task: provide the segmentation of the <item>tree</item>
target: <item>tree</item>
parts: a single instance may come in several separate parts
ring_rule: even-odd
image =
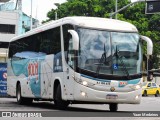
[[[149,37],[153,40],[154,46],[153,54],[152,59],[153,64],[154,68],[158,68],[159,66],[159,59],[160,47],[159,49],[160,39],[160,15],[156,14],[150,15],[146,15],[145,12],[145,3],[138,3],[136,4],[131,6],[125,10],[121,11],[118,15],[118,19],[129,22],[135,25],[138,29],[141,35],[144,35]],[[115,0],[66,0],[69,2],[66,2],[60,5],[57,5],[57,9],[49,11],[47,15],[49,19],[49,20],[46,21],[54,20],[55,18],[55,12],[59,13],[58,14],[58,18],[60,18],[70,16],[89,16],[102,17],[109,18],[110,13],[114,11],[115,11]],[[131,2],[130,0],[119,0],[118,3],[118,7],[119,9],[123,7]],[[144,51],[146,51],[146,47],[144,47]]]
[[[55,12],[59,13],[58,14],[58,18],[60,18],[70,16],[86,16],[105,17],[109,17],[109,14],[114,11],[115,11],[115,0],[67,0],[69,1],[57,6],[57,9],[52,9],[52,10],[48,12],[47,17],[48,15],[49,20],[54,20],[55,18]],[[129,1],[127,0],[121,0],[119,4],[119,7],[121,7],[129,3]]]
[[[160,21],[160,15],[158,14],[151,14],[153,15],[147,14],[146,16],[145,11],[145,3],[139,3],[130,7],[126,10],[122,12],[123,13],[119,15],[119,19],[127,21],[135,25],[138,29],[141,35],[143,35],[147,36],[152,39],[154,48],[153,51],[152,60],[153,64],[153,68],[158,68],[160,66],[159,64],[160,58],[159,60],[160,47],[159,49],[160,39]],[[146,52],[146,46],[142,49]]]

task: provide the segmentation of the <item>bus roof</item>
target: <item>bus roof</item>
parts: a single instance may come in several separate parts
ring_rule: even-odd
[[[5,39],[0,39],[0,44],[2,42],[6,42],[7,43],[11,42],[11,39],[3,40]]]
[[[88,28],[99,29],[114,31],[127,32],[138,32],[137,28],[133,25],[127,22],[122,21],[118,20],[105,18],[93,17],[76,16],[72,16],[74,17],[67,17],[59,19],[60,20],[51,21],[47,23],[40,26],[39,27],[27,32],[26,33],[13,38],[12,40],[11,38],[11,41],[15,41],[14,40],[29,36],[33,34],[39,33],[46,30],[56,27],[66,24],[70,24],[79,26]]]

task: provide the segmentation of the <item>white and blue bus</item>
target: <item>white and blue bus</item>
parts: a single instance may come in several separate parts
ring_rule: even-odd
[[[17,97],[18,104],[28,104],[35,100],[45,100],[54,101],[54,104],[60,109],[65,109],[70,103],[75,104],[80,103],[109,104],[110,111],[117,111],[118,107],[118,104],[139,104],[141,99],[142,81],[142,56],[141,41],[144,40],[147,42],[147,54],[151,56],[153,47],[152,41],[147,37],[139,35],[135,26],[129,23],[112,19],[92,17],[68,17],[50,22],[24,34],[12,39],[9,46],[9,57],[7,71],[8,75],[7,86],[8,95]]]

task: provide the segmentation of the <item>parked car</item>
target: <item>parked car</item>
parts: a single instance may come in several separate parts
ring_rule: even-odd
[[[160,89],[158,85],[156,83],[152,82],[144,82],[142,86],[142,96],[155,95],[155,97],[158,97],[160,93]]]

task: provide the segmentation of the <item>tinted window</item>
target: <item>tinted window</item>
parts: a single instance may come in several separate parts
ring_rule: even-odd
[[[17,53],[20,52],[30,51],[33,52],[39,52],[47,54],[55,54],[61,51],[61,46],[60,31],[60,27],[56,27],[58,28],[51,29],[34,35],[20,39],[16,41],[11,42],[10,47],[9,57],[11,57]]]
[[[0,33],[6,33],[15,34],[15,25],[5,24],[0,24]]]
[[[0,48],[8,48],[9,44],[9,42],[0,42]]]
[[[41,33],[41,35],[39,49],[40,52],[43,52],[47,54],[55,54],[61,51],[61,46],[60,31],[60,27],[59,27],[49,30],[46,31]]]

